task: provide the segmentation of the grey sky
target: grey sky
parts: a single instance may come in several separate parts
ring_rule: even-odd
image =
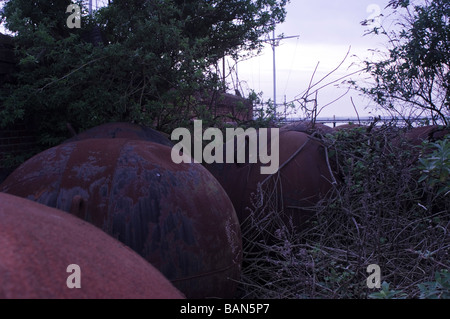
[[[291,101],[307,88],[315,66],[320,62],[315,79],[318,80],[339,65],[351,45],[350,56],[343,67],[331,76],[329,82],[357,69],[354,67],[348,68],[351,64],[371,55],[369,49],[384,49],[384,38],[370,35],[364,36],[367,27],[362,26],[360,22],[376,14],[378,9],[387,16],[390,12],[384,9],[390,0],[319,0],[313,1],[293,0],[288,4],[286,22],[277,27],[276,35],[283,33],[286,36],[300,35],[299,39],[288,39],[281,41],[280,46],[276,48],[277,82],[277,102],[282,103],[286,97],[286,101]],[[273,99],[272,60],[272,48],[268,45],[261,56],[238,64],[238,75],[244,89],[251,88],[258,92],[263,91],[265,100]],[[359,97],[357,92],[350,92],[344,98],[323,110],[321,116],[356,116],[350,97],[352,97],[357,105],[360,115],[375,115],[364,108],[371,103],[365,98]],[[319,106],[327,104],[342,95],[346,90],[331,86],[319,91]]]
[[[317,64],[320,63],[315,77],[316,81],[335,68],[342,60],[351,46],[350,56],[344,65],[327,80],[331,81],[351,72],[356,67],[348,68],[351,64],[370,55],[368,49],[383,49],[383,37],[363,36],[368,27],[361,26],[360,22],[378,13],[378,9],[385,15],[390,14],[384,9],[390,0],[317,0],[313,1],[299,0],[291,0],[287,7],[287,17],[285,23],[277,26],[276,35],[283,33],[286,36],[300,35],[298,39],[288,39],[281,41],[276,50],[277,80],[277,102],[281,103],[285,100],[292,101],[307,88],[312,74]],[[237,73],[245,94],[251,89],[257,92],[264,92],[263,96],[266,101],[273,98],[273,77],[272,48],[267,45],[262,55],[238,64]],[[371,103],[365,98],[359,97],[357,92],[351,92],[342,99],[323,110],[321,116],[356,116],[350,101],[351,96],[354,100],[361,115],[369,115],[371,110],[364,109]],[[330,86],[319,91],[319,107],[329,103],[345,92],[343,88]],[[94,7],[103,4],[106,0],[93,0]]]

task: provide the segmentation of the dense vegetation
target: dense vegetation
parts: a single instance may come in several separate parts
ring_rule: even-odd
[[[305,229],[296,229],[292,224],[281,219],[283,213],[276,205],[276,194],[270,189],[261,189],[256,196],[264,198],[264,204],[252,208],[252,216],[243,226],[244,239],[247,264],[242,277],[241,289],[242,297],[254,298],[450,298],[450,136],[438,141],[426,141],[421,145],[414,145],[402,135],[406,127],[399,127],[394,123],[371,123],[370,126],[346,130],[319,137],[328,152],[339,182],[328,196],[311,209],[314,215]],[[447,0],[421,1],[391,0],[389,6],[396,10],[396,25],[391,31],[377,26],[368,33],[387,38],[387,53],[372,61],[364,61],[364,70],[371,80],[366,83],[349,82],[356,88],[394,116],[404,118],[409,127],[419,115],[432,117],[428,124],[449,124],[450,114],[450,49],[450,4]],[[367,285],[367,267],[372,264],[380,265],[382,283],[380,289],[369,289]],[[256,234],[266,233],[264,241]]]
[[[209,111],[211,95],[223,89],[223,82],[219,77],[215,67],[224,56],[237,56],[251,52],[256,53],[263,46],[259,38],[285,19],[285,7],[287,0],[236,0],[232,1],[216,0],[212,1],[200,0],[131,1],[115,0],[91,17],[86,12],[85,1],[77,1],[83,9],[81,20],[82,27],[70,29],[65,23],[69,15],[65,10],[72,1],[68,0],[55,1],[49,0],[28,1],[24,0],[9,0],[5,6],[2,18],[6,27],[15,34],[16,54],[20,66],[13,83],[3,86],[0,93],[0,125],[4,126],[22,119],[36,126],[42,145],[46,147],[57,144],[68,137],[67,122],[79,131],[110,121],[120,121],[140,123],[170,134],[174,128],[187,126],[194,117],[202,119],[214,126],[216,120]],[[99,31],[102,36],[99,42]]]
[[[89,18],[82,0],[78,2],[83,8],[82,29],[69,29],[66,25],[68,0],[8,0],[2,18],[9,30],[15,33],[16,51],[19,67],[12,82],[0,88],[0,127],[23,120],[36,127],[42,148],[57,144],[68,137],[67,122],[80,131],[105,122],[122,121],[144,124],[167,133],[177,127],[188,126],[191,118],[199,117],[213,126],[217,123],[201,93],[222,91],[223,83],[217,73],[217,64],[224,55],[237,56],[246,52],[257,52],[261,47],[260,37],[285,19],[286,0],[212,0],[164,0],[158,1],[116,0]],[[360,128],[321,136],[339,181],[329,196],[312,209],[315,214],[305,229],[299,230],[281,220],[267,189],[263,194],[266,204],[263,211],[254,210],[252,219],[242,227],[246,246],[240,298],[448,298],[450,293],[450,138],[413,147],[403,140],[400,128],[386,124],[375,129]],[[364,62],[366,72],[372,79],[371,85],[351,84],[394,115],[412,118],[430,114],[434,123],[449,124],[450,108],[450,53],[449,1],[442,0],[414,2],[394,0],[389,5],[397,11],[400,29],[392,33],[377,27],[371,32],[388,38],[389,51],[384,59]],[[380,264],[383,283],[381,290],[369,290],[366,284],[368,264]],[[262,231],[270,234],[266,241],[254,240]],[[93,34],[101,31],[102,41],[92,41]]]
[[[251,218],[243,225],[246,265],[241,283],[242,297],[251,298],[450,298],[450,182],[450,138],[414,146],[403,137],[402,130],[392,125],[384,125],[376,128],[364,127],[340,131],[322,137],[322,143],[328,148],[330,159],[339,182],[333,189],[329,196],[310,209],[315,215],[304,228],[299,229],[282,219],[283,213],[276,204],[276,193],[269,189],[261,189],[258,198],[264,196],[264,204],[253,208]],[[366,268],[372,264],[380,265],[382,289],[369,289],[366,282],[369,275]],[[265,234],[263,240],[259,234]]]
[[[446,0],[419,1],[391,0],[389,6],[396,10],[395,13],[396,17],[394,26],[390,29],[382,27],[374,27],[369,33],[383,37],[386,44],[387,53],[380,53],[375,61],[364,61],[364,69],[371,76],[371,85],[364,85],[360,83],[353,83],[355,87],[374,100],[382,109],[386,110],[392,115],[407,119],[423,116],[431,117],[434,123],[449,124],[450,110],[450,96],[449,92],[450,82],[450,2]],[[367,24],[367,20],[362,23]]]

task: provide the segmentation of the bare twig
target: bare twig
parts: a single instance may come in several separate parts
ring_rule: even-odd
[[[101,58],[96,59],[88,62],[86,63],[74,70],[60,78],[52,81],[41,88],[37,89],[40,91],[42,91],[49,86],[52,85],[57,82],[61,81],[82,69],[87,66],[104,58],[105,57],[101,57]]]

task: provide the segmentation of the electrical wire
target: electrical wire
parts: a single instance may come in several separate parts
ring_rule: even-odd
[[[290,79],[293,68],[294,63],[297,53],[298,46],[299,42],[299,38],[297,38],[296,44],[293,57],[291,62],[291,66],[290,67],[289,72],[286,83],[284,92],[284,96],[286,96],[286,91],[287,93],[288,86],[290,82]]]

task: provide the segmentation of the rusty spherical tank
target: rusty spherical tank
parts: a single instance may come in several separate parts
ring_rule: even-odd
[[[141,125],[122,122],[116,122],[112,123],[108,123],[97,126],[80,133],[64,142],[65,143],[95,138],[121,138],[137,140],[142,140],[156,143],[172,147],[173,145],[169,138],[162,133],[151,128]]]
[[[300,121],[296,122],[290,123],[282,127],[281,130],[288,131],[295,131],[305,133],[311,135],[315,133],[317,134],[324,135],[333,133],[333,128],[330,127],[324,124],[318,123],[313,123],[310,121]]]
[[[446,136],[450,134],[450,129],[443,126],[435,125],[428,125],[430,126],[417,127],[409,129],[405,134],[406,140],[413,145],[419,145],[423,143],[421,142],[428,141],[434,141],[442,139]]]
[[[229,163],[205,165],[221,184],[228,194],[234,205],[239,219],[241,223],[247,219],[252,211],[247,208],[256,209],[259,200],[253,196],[258,194],[258,185],[269,186],[274,190],[272,199],[277,199],[279,211],[283,211],[288,218],[292,220],[295,226],[301,228],[311,215],[310,208],[317,204],[320,199],[324,198],[330,190],[334,181],[334,176],[328,163],[324,146],[318,141],[305,133],[289,130],[279,130],[279,170],[276,174],[270,175],[261,174],[260,166],[266,166],[259,161],[253,164],[248,161],[243,164],[237,164]],[[272,138],[268,138],[268,149],[271,149]],[[235,143],[236,148],[248,146],[236,145],[236,139],[227,143]]]
[[[171,159],[171,148],[159,144],[138,140],[116,139],[90,139],[60,145],[38,154],[23,164],[0,185],[0,191],[26,198],[73,214],[92,223],[134,250],[161,271],[187,298],[234,298],[239,277],[242,258],[242,244],[239,223],[230,199],[215,178],[200,164],[175,164]]]
[[[68,298],[111,299],[180,299],[184,297],[157,269],[132,250],[94,226],[64,212],[12,195],[0,193],[0,299],[49,299]]]

